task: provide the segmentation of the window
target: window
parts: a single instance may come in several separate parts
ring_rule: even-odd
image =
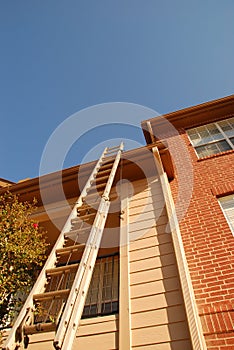
[[[219,197],[219,202],[225,216],[233,234],[234,236],[234,194],[227,196],[220,198]]]
[[[188,130],[187,133],[192,144],[196,151],[199,158],[205,157],[211,155],[217,154],[225,151],[234,149],[234,117],[227,119],[214,123],[206,124],[206,125],[191,129]]]
[[[117,252],[116,254],[97,258],[89,288],[83,312],[82,318],[92,317],[118,313],[119,307],[119,256]],[[47,299],[41,301],[37,306],[37,310],[34,321],[35,324],[40,323],[54,322],[58,320],[64,308],[68,296],[64,296],[63,298]],[[75,270],[62,274],[56,274],[51,276],[50,281],[47,286],[46,292],[50,292],[58,290],[64,290],[71,289],[75,276],[77,270]]]
[[[97,259],[91,282],[88,293],[83,313],[83,318],[112,314],[118,312],[118,305],[119,268],[119,257],[120,256],[116,255],[106,257]]]

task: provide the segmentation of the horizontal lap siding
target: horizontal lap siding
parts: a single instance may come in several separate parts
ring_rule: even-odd
[[[148,281],[144,283],[136,285],[132,285],[131,288],[131,297],[134,298],[140,297],[143,295],[151,295],[153,290],[154,292],[156,289],[158,293],[166,293],[166,291],[172,291],[177,290],[181,287],[180,286],[177,276],[173,278],[169,278],[165,280],[152,281]]]
[[[168,278],[176,276],[178,279],[177,269],[175,265],[169,265],[171,266],[167,266],[150,269],[149,270],[137,271],[131,274],[131,277],[130,281],[131,285],[150,282],[151,281],[156,281],[164,278],[165,275]]]
[[[180,291],[163,292],[159,293],[158,292],[157,290],[151,290],[151,294],[151,295],[147,296],[143,296],[136,298],[132,298],[131,301],[131,309],[132,315],[137,312],[141,312],[158,309],[163,308],[174,305],[181,305],[183,301],[182,298]],[[145,286],[145,289],[147,289],[147,286]],[[144,292],[145,295],[148,292]]]
[[[115,314],[110,316],[98,317],[89,319],[81,320],[81,324],[78,330],[76,338],[73,345],[72,350],[85,350],[90,349],[94,350],[113,349],[118,349],[118,319]],[[49,333],[43,333],[30,336],[30,342],[28,350],[54,350],[53,343],[54,335],[53,331]]]
[[[139,346],[133,346],[133,349],[140,350],[184,350],[191,349],[190,341],[188,340],[177,340],[179,341],[168,342],[164,343],[147,345]]]
[[[188,333],[186,329],[185,327],[184,329],[184,322],[178,322],[178,323],[166,325],[159,325],[150,327],[146,329],[147,328],[142,328],[134,330],[133,331],[133,347],[136,346],[148,345],[152,344],[170,342],[177,340],[177,341],[188,337]]]
[[[29,345],[27,349],[30,350],[54,350],[53,343],[54,336],[54,332],[51,332],[47,333],[41,333],[29,336]]]
[[[174,254],[173,253],[162,256],[155,256],[147,257],[146,259],[135,261],[130,262],[130,273],[135,273],[139,271],[142,271],[150,269],[157,268],[169,265],[174,264],[176,263]],[[131,252],[130,254],[130,260],[131,258]]]
[[[132,336],[132,348],[141,349],[167,350],[171,349],[180,350],[184,349],[188,350],[192,348],[188,329],[183,300],[173,245],[170,233],[166,232],[166,228],[168,221],[164,206],[164,202],[159,181],[152,182],[148,181],[149,187],[144,189],[144,182],[138,181],[134,187],[136,194],[131,198],[129,208],[129,234],[131,243],[129,247],[130,269],[131,322]]]
[[[110,315],[112,316],[101,317],[83,320],[82,321],[77,333],[77,337],[74,343],[72,350],[76,350],[78,349],[85,350],[90,349],[94,350],[113,349],[118,349],[118,318],[114,315]]]

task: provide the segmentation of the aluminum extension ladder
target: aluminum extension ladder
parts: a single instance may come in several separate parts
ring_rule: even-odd
[[[124,146],[122,142],[119,146],[108,148],[104,150],[89,178],[63,228],[39,276],[22,309],[3,347],[3,350],[14,350],[27,348],[29,341],[29,335],[41,332],[55,331],[54,346],[56,350],[71,350],[83,311],[99,248],[110,205],[109,196],[113,182],[121,157]],[[74,260],[80,255],[80,259]],[[79,262],[73,262],[79,260]]]

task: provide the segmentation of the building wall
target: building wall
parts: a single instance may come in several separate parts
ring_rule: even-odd
[[[131,243],[129,247],[130,271],[130,298],[132,345],[132,349],[145,349],[164,350],[171,349],[178,350],[185,349],[187,350],[192,349],[190,339],[184,305],[175,257],[174,249],[170,232],[166,232],[168,218],[164,207],[165,203],[158,177],[151,179],[146,179],[148,183],[146,187],[145,181],[139,181],[134,184],[135,193],[130,201],[129,210],[129,232]]]
[[[180,186],[178,182],[178,170],[175,179],[171,183],[171,188],[179,216],[183,211],[184,199],[189,190],[188,185],[193,177],[192,194],[187,212],[180,222],[180,227],[187,259],[194,289],[198,308],[208,349],[217,350],[228,350],[234,348],[234,333],[233,329],[234,313],[233,309],[234,301],[234,238],[218,203],[217,197],[226,195],[234,192],[234,152],[230,151],[217,155],[198,160],[194,150],[190,143],[184,130],[180,130],[180,136],[168,137],[168,142],[174,150],[173,156],[176,167],[184,170],[180,174]],[[181,155],[181,143],[177,141],[179,137],[182,139],[191,159],[192,173],[184,166],[184,159]]]
[[[182,293],[171,235],[167,230],[168,218],[164,206],[165,205],[159,179],[155,177],[150,179],[132,182],[133,193],[129,202],[129,231],[130,243],[128,251],[129,255],[130,281],[130,336],[133,349],[175,350],[192,349]],[[119,349],[119,323],[122,315],[111,315],[82,320],[72,349],[86,349],[91,348],[95,350],[114,349]],[[54,332],[31,335],[28,350],[53,349]]]
[[[81,320],[81,324],[77,333],[77,336],[75,340],[72,348],[73,350],[80,349],[93,349],[97,350],[110,349],[118,349],[118,316],[114,315],[102,317]],[[30,335],[30,342],[28,348],[30,350],[54,350],[53,343],[54,336],[54,332],[50,332],[46,333],[42,333]]]

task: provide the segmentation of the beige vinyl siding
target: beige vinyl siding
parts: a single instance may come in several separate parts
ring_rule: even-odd
[[[166,232],[168,219],[164,206],[163,194],[158,179],[148,179],[148,189],[144,181],[139,181],[134,184],[135,195],[131,199],[129,207],[129,231],[131,243],[129,246],[130,282],[132,347],[138,349],[166,350],[172,349],[192,349],[179,278],[172,239],[170,233]]]
[[[72,350],[76,350],[78,349],[85,350],[90,349],[94,350],[113,349],[118,349],[118,315],[110,315],[108,316],[91,318],[89,319],[82,319],[81,324],[78,330],[76,338],[73,345]],[[28,350],[54,350],[53,343],[54,335],[53,331],[49,333],[44,333],[32,335],[30,337],[30,342]]]
[[[76,339],[72,348],[72,350],[81,349],[87,350],[88,349],[96,350],[111,349],[118,349],[118,316],[114,315],[109,315],[111,316],[106,316],[87,319],[81,321],[81,325],[78,330]]]
[[[47,333],[40,333],[32,335],[29,336],[29,344],[27,349],[30,350],[45,350],[43,349],[50,350],[54,350],[53,343],[54,336],[54,332],[51,332]]]

